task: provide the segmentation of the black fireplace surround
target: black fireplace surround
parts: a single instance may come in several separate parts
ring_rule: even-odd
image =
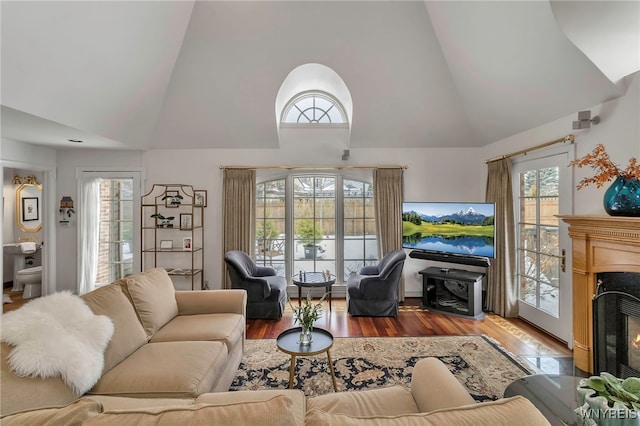
[[[596,374],[607,372],[621,378],[634,377],[640,377],[640,274],[625,272],[606,272],[595,275],[598,283],[596,294],[593,300],[593,328],[594,370]]]

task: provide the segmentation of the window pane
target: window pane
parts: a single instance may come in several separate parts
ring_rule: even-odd
[[[344,198],[357,197],[361,198],[363,195],[364,187],[364,183],[352,180],[344,179],[343,184]]]
[[[558,245],[559,239],[559,228],[555,227],[541,227],[540,232],[540,252],[546,254],[554,255],[558,255],[558,251],[559,249]]]
[[[546,197],[540,199],[540,216],[539,220],[541,224],[547,225],[558,226],[559,220],[555,215],[559,215],[559,202],[558,197]]]
[[[554,167],[550,168],[539,169],[539,196],[555,196],[559,195],[559,172],[558,167]]]
[[[521,174],[521,196],[537,196],[537,173],[534,169]]]

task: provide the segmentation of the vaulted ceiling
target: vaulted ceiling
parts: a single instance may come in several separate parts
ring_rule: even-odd
[[[1,70],[2,138],[73,148],[68,139],[84,140],[83,146],[134,149],[175,148],[279,148],[275,106],[276,94],[289,73],[301,64],[318,63],[333,69],[346,84],[354,104],[349,146],[353,148],[380,147],[479,147],[625,94],[625,76],[640,70],[640,3],[636,1],[261,1],[6,1],[1,2],[2,35]]]

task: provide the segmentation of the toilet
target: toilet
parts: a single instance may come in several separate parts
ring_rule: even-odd
[[[37,266],[19,270],[16,274],[17,281],[20,288],[24,288],[23,293],[23,298],[25,299],[37,297],[41,296],[42,268],[42,266]]]
[[[41,296],[42,270],[42,266],[28,266],[34,264],[30,259],[27,263],[26,256],[35,254],[42,246],[33,242],[18,242],[19,252],[14,255],[14,269],[13,286],[12,291],[23,291],[23,298],[32,298]]]

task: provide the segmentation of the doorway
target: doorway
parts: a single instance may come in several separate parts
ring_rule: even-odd
[[[570,268],[567,268],[567,256],[570,243],[565,223],[556,216],[570,213],[572,209],[572,196],[569,163],[569,151],[541,155],[533,159],[531,154],[519,161],[514,161],[512,171],[513,175],[516,230],[516,282],[518,286],[518,304],[520,317],[566,342],[571,348],[572,342],[572,316]]]

